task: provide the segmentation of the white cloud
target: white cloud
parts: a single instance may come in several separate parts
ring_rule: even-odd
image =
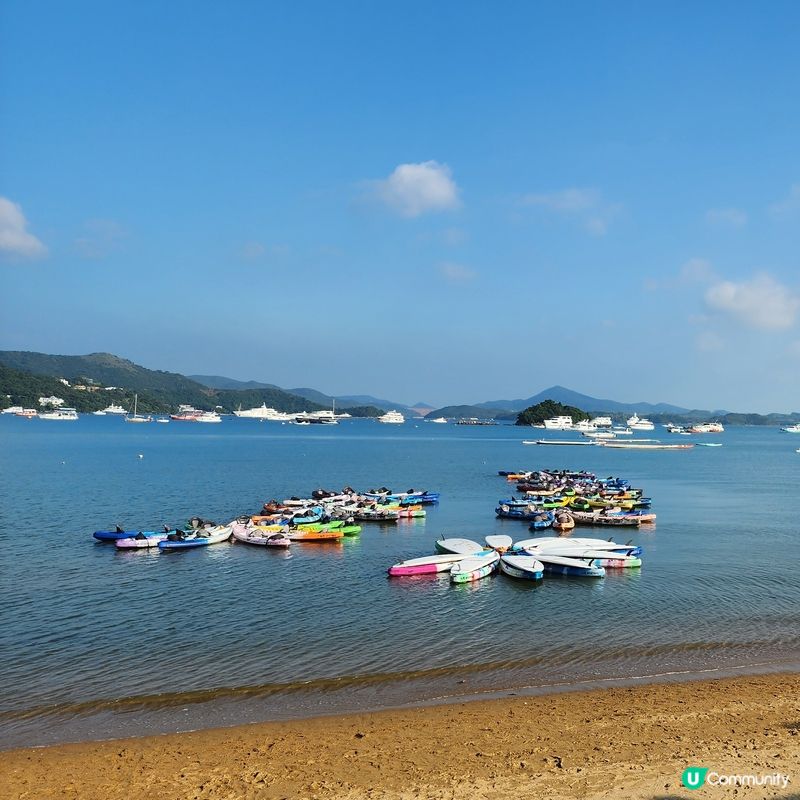
[[[715,226],[740,228],[746,226],[748,219],[748,215],[744,211],[734,208],[714,208],[706,212],[705,218],[708,223]]]
[[[790,188],[788,194],[784,199],[773,204],[768,209],[771,214],[776,217],[788,217],[800,212],[800,183],[795,183]]]
[[[403,216],[413,218],[428,212],[437,212],[457,209],[460,205],[459,190],[452,178],[450,167],[435,161],[427,161],[420,163],[401,164],[384,180],[374,181],[370,184],[376,197],[393,210]]]
[[[590,188],[568,188],[557,192],[540,194],[527,194],[522,197],[522,204],[528,206],[538,206],[559,214],[570,215],[580,220],[585,230],[594,235],[601,236],[606,234],[611,223],[621,210],[623,205],[606,201],[598,190]]]
[[[75,240],[74,245],[80,255],[88,259],[101,259],[112,253],[127,235],[127,231],[118,223],[112,220],[94,219],[86,222],[84,226],[85,234]]]
[[[0,197],[0,255],[31,259],[41,257],[47,254],[47,247],[38,239],[27,231],[27,221],[19,205],[4,197]]]
[[[710,307],[727,313],[752,328],[767,330],[779,330],[793,327],[800,304],[800,297],[794,292],[776,281],[770,275],[758,274],[751,280],[738,283],[727,281],[719,281],[708,288],[705,295],[706,302]]]
[[[471,268],[458,263],[448,261],[440,263],[437,268],[439,272],[448,282],[460,284],[471,282],[477,277],[477,272]]]

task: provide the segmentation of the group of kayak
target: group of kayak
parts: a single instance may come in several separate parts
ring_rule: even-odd
[[[283,517],[300,514],[338,519],[351,519],[357,522],[369,522],[392,523],[404,518],[422,518],[426,516],[425,505],[439,503],[440,493],[411,489],[405,492],[393,492],[386,487],[359,492],[348,486],[338,492],[322,489],[315,489],[309,498],[293,497],[283,501],[272,500],[264,504],[262,515]]]
[[[531,472],[499,472],[510,481],[517,481],[517,490],[525,495],[523,499],[513,497],[499,500],[495,512],[498,517],[528,522],[532,531],[551,527],[564,533],[573,529],[576,524],[606,526],[637,526],[643,523],[654,523],[657,515],[650,511],[651,498],[645,497],[642,489],[632,487],[626,479],[611,477],[600,480],[592,473],[542,470]]]
[[[503,535],[486,536],[484,546],[473,540],[457,538],[436,540],[436,554],[397,563],[388,569],[389,576],[409,576],[449,572],[451,583],[462,583],[476,581],[498,570],[510,577],[539,581],[545,573],[583,577],[603,577],[607,570],[641,567],[641,547],[590,538],[538,537],[514,543],[511,537]]]
[[[401,518],[425,517],[423,504],[439,502],[439,494],[421,490],[393,493],[386,487],[361,494],[348,487],[342,492],[336,493],[321,489],[315,490],[310,498],[293,497],[283,501],[272,500],[265,504],[259,514],[241,516],[223,526],[196,516],[192,518],[181,528],[171,528],[165,525],[162,530],[126,530],[119,525],[113,530],[94,531],[93,537],[99,541],[112,542],[120,549],[145,549],[176,550],[207,546],[233,539],[247,544],[271,547],[288,547],[293,542],[328,542],[359,535],[362,529],[357,523],[361,521],[394,522]]]

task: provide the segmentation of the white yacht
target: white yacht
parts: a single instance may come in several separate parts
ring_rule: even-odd
[[[724,428],[722,424],[718,422],[712,422],[708,423],[701,423],[693,425],[688,429],[692,433],[720,433],[724,432]]]
[[[389,424],[401,424],[405,422],[404,416],[399,412],[395,410],[391,410],[376,418],[378,422]]]
[[[27,408],[23,408],[22,410],[15,412],[16,416],[27,418],[33,418],[38,416],[38,413],[36,409]]]
[[[0,411],[0,413],[5,414],[18,414],[24,410],[22,406],[11,406]]]
[[[655,427],[651,421],[645,418],[639,418],[635,412],[627,421],[627,427],[628,427],[635,431],[652,431]]]
[[[262,406],[244,410],[240,408],[232,413],[236,416],[242,418],[251,418],[272,421],[289,421],[293,419],[295,415],[277,411],[276,409],[268,407],[263,402]]]
[[[592,432],[596,430],[596,426],[591,421],[587,420],[581,420],[574,424],[572,429],[583,432]]]
[[[563,416],[557,416],[544,420],[544,428],[552,430],[569,430],[573,429],[573,421],[571,417],[565,415]]]
[[[55,409],[39,413],[39,419],[51,420],[72,421],[78,420],[78,414],[75,408],[62,407]]]
[[[127,410],[120,405],[112,403],[100,412],[93,412],[98,415],[102,414],[123,415],[127,414]]]
[[[444,417],[439,417],[431,419],[426,419],[427,422],[435,423],[440,424],[446,424],[448,423],[448,419]]]
[[[591,420],[591,425],[597,428],[611,428],[613,424],[612,419],[608,416],[597,416]]]
[[[321,424],[338,424],[338,418],[334,411],[325,409],[313,412],[301,412],[293,416],[296,423]]]
[[[194,421],[200,423],[221,423],[222,420],[220,415],[215,411],[205,411],[195,415]]]
[[[800,422],[795,424],[780,428],[782,431],[790,433],[800,433]]]

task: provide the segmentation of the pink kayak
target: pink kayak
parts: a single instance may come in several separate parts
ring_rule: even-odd
[[[233,522],[231,526],[233,536],[236,540],[247,544],[274,547],[290,547],[291,541],[286,535],[286,529],[275,526],[265,526],[261,527],[237,522]]]
[[[401,562],[392,566],[388,570],[389,576],[405,576],[425,574],[431,574],[443,572],[449,572],[453,565],[465,558],[464,554],[447,553],[422,557]]]

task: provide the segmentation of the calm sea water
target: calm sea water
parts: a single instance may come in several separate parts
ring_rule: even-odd
[[[724,447],[660,452],[522,446],[531,429],[406,423],[402,428],[359,419],[322,429],[226,418],[222,425],[127,425],[117,418],[84,417],[77,423],[0,417],[2,504],[0,512],[1,577],[0,745],[4,747],[135,734],[389,706],[477,692],[707,670],[780,668],[800,663],[800,595],[797,505],[800,439],[774,429],[742,428],[706,438]],[[654,498],[657,526],[632,532],[581,529],[586,533],[643,545],[643,569],[611,572],[603,579],[546,578],[538,586],[497,576],[471,585],[452,586],[446,575],[388,580],[385,569],[395,561],[432,552],[435,539],[443,535],[476,538],[495,532],[530,537],[524,524],[494,518],[495,502],[512,491],[497,469],[579,468],[628,478]],[[425,519],[364,528],[360,537],[335,545],[294,544],[288,554],[234,543],[178,553],[124,552],[92,540],[92,531],[115,525],[149,529],[198,515],[221,522],[258,510],[265,500],[347,485],[440,490],[443,501]],[[662,440],[687,441],[658,431]]]

